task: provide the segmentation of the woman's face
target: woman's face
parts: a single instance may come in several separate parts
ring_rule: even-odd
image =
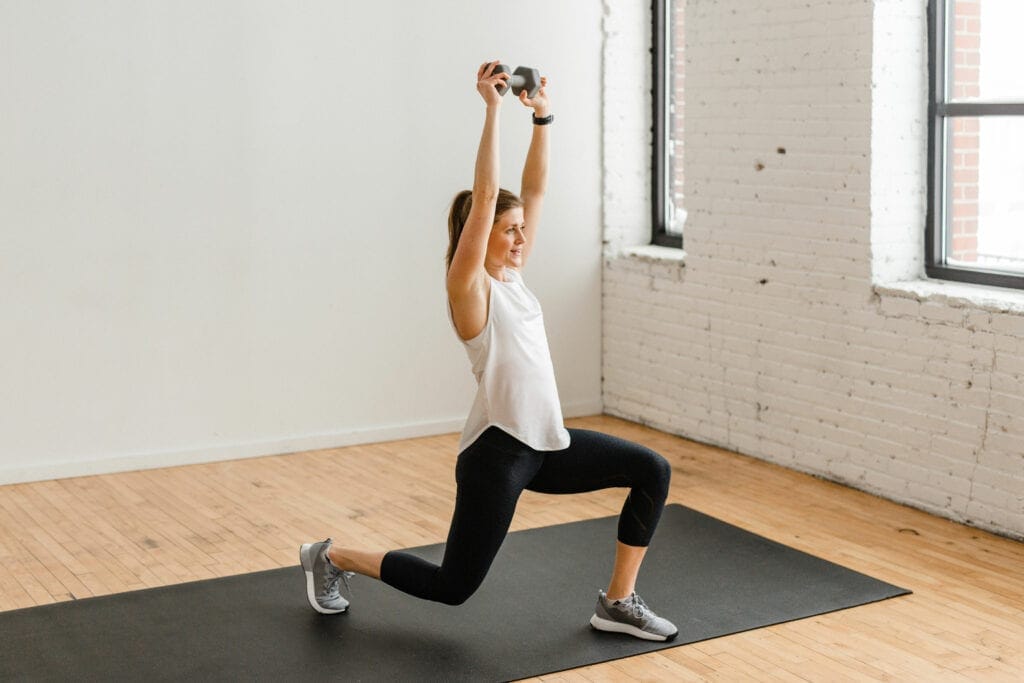
[[[525,227],[523,209],[518,206],[507,210],[496,218],[490,234],[487,251],[487,262],[496,268],[505,267],[516,269],[522,267],[522,255],[525,244]]]

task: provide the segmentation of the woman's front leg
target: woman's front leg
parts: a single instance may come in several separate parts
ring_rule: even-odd
[[[636,580],[643,560],[647,550],[647,546],[631,546],[616,540],[616,549],[614,566],[606,593],[608,600],[619,600],[627,597],[635,591]]]

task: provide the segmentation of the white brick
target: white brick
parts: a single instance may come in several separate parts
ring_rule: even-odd
[[[908,496],[911,502],[922,504],[939,509],[950,509],[952,501],[952,494],[942,490],[934,488],[925,484],[911,481],[907,483],[906,490]]]
[[[986,453],[991,452],[994,454],[1007,454],[1018,455],[1024,452],[1024,434],[1013,434],[990,430],[985,440]]]
[[[991,331],[992,317],[990,313],[982,311],[968,311],[966,316],[965,323],[966,328],[971,331]]]
[[[829,471],[831,476],[837,481],[857,486],[863,486],[866,479],[867,472],[864,468],[848,462],[842,461],[833,461],[829,463]]]
[[[632,51],[646,44],[647,9],[641,3],[607,2],[605,72],[610,88],[605,101],[605,239],[608,246],[604,280],[605,400],[607,411],[867,489],[889,498],[1024,538],[1020,498],[1024,444],[1024,316],[945,295],[875,293],[875,282],[915,279],[923,268],[919,233],[925,201],[926,55],[922,48],[923,4],[916,0],[846,3],[781,0],[776,3],[687,3],[685,184],[686,266],[614,258],[615,246],[632,234],[647,239],[649,198],[649,120],[640,120],[650,71]],[[623,79],[629,68],[640,68],[645,78]]]
[[[1022,391],[1022,383],[1018,377],[1004,373],[990,372],[988,376],[992,391],[1010,395],[1021,395]]]
[[[992,314],[991,328],[994,332],[1010,336],[1019,339],[1024,337],[1024,315],[1018,314]]]
[[[996,508],[1006,510],[1010,510],[1015,507],[1019,507],[1020,502],[1019,492],[1019,488],[1015,488],[1014,492],[988,485],[979,481],[975,481],[972,490],[972,500]]]
[[[896,477],[876,471],[867,470],[863,479],[868,489],[878,492],[886,492],[891,495],[898,494],[906,498],[906,482],[898,477]]]
[[[932,451],[936,454],[952,459],[965,459],[974,456],[975,448],[971,445],[961,441],[944,436],[937,436],[932,439],[931,444]]]
[[[1024,394],[1018,395],[1012,395],[996,392],[989,392],[991,410],[998,410],[1011,415],[1024,415]],[[1024,448],[1020,450],[1024,454]]]
[[[960,363],[951,362],[941,359],[941,352],[936,350],[935,355],[940,356],[926,362],[925,370],[929,374],[951,379],[964,381],[971,380],[974,375],[974,372],[971,366]]]
[[[964,311],[960,309],[943,304],[930,302],[926,302],[921,305],[920,310],[923,319],[962,325],[964,321]]]
[[[1012,503],[1014,497],[1013,492],[1017,492],[1016,499],[1020,497],[1024,491],[1024,472],[1016,476],[1005,472],[979,467],[974,474],[974,483],[982,485],[988,489],[1010,494]],[[979,495],[977,499],[984,502],[984,497]]]
[[[1024,382],[1024,357],[1019,356],[1012,354],[1000,353],[995,355],[995,370],[1002,373],[1007,373],[1019,378]]]
[[[920,302],[915,299],[885,296],[882,300],[880,307],[881,313],[887,316],[917,318],[920,316],[921,306]]]
[[[965,513],[965,521],[970,524],[992,529],[1014,529],[1024,527],[1024,515],[1018,507],[1016,511],[1012,509],[1006,510],[980,503],[976,501],[969,501]]]
[[[998,352],[1007,352],[1020,355],[1024,353],[1024,336],[1020,337],[1016,337],[1003,334],[999,334],[993,333],[993,347]]]

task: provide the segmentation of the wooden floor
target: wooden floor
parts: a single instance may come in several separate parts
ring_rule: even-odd
[[[914,591],[913,595],[799,621],[545,677],[543,681],[771,680],[1022,681],[1024,672],[1024,545],[788,470],[609,417],[569,420],[570,426],[597,429],[642,443],[664,454],[675,468],[669,502],[681,503],[748,530]],[[296,564],[299,543],[331,535],[374,550],[444,541],[453,504],[456,434],[239,461],[0,487],[0,611]],[[622,502],[621,489],[569,497],[549,497],[526,492],[514,520],[513,530],[616,514]]]

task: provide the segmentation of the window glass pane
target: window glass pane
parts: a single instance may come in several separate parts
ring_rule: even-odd
[[[666,201],[669,214],[665,230],[671,234],[681,234],[685,217],[683,194],[683,125],[684,64],[683,47],[684,43],[683,10],[685,4],[682,0],[668,1],[668,15],[669,37],[666,43],[666,59],[668,63],[668,95],[666,99],[668,106],[667,122],[668,128],[666,176],[667,174],[668,194]]]
[[[976,100],[1024,100],[1024,43],[1021,39],[1021,33],[1024,28],[1024,0],[953,0],[951,4],[949,56],[952,78],[948,95],[951,101]]]
[[[950,136],[947,151],[947,203],[949,214],[946,220],[946,252],[947,264],[1024,274],[1024,155],[1024,117],[957,117],[948,120]]]

